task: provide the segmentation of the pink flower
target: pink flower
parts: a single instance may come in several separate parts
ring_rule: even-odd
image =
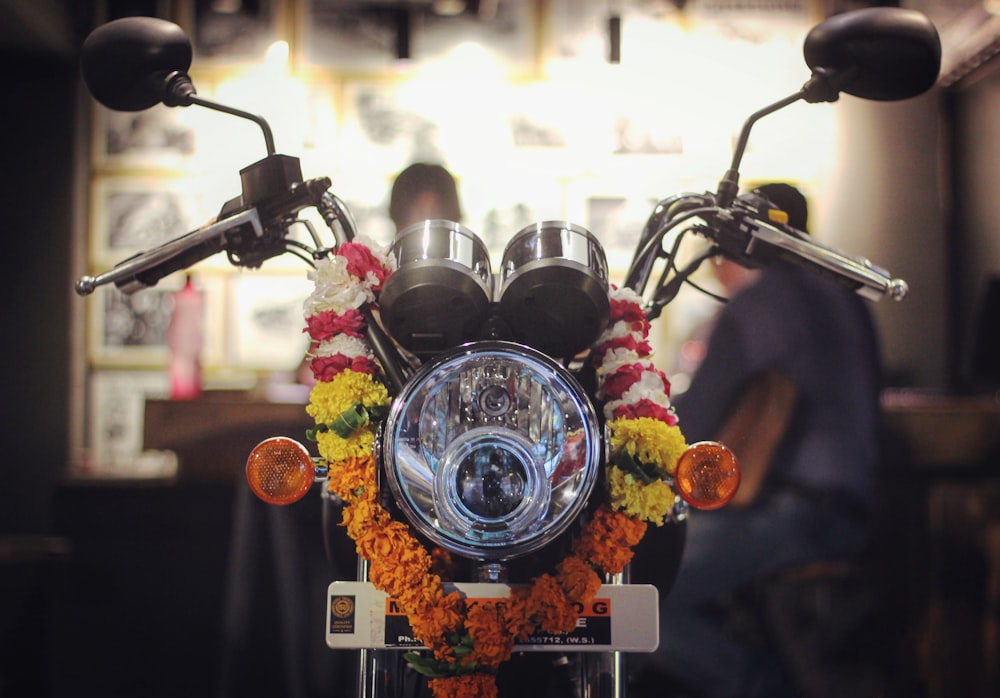
[[[312,315],[306,318],[307,326],[303,331],[308,332],[311,338],[317,341],[323,341],[328,340],[339,334],[345,334],[356,337],[362,337],[366,326],[364,317],[358,309],[350,309],[342,314],[329,310],[323,311],[317,315]]]
[[[379,290],[387,277],[389,272],[375,256],[368,247],[360,243],[348,242],[339,246],[337,253],[346,259],[348,272],[362,280],[370,282],[373,278],[376,282],[371,284],[371,288],[374,292]]]
[[[365,356],[349,357],[343,354],[334,354],[336,355],[314,357],[310,362],[310,368],[317,381],[330,381],[337,375],[347,369],[357,372],[374,375],[376,367],[373,361]]]

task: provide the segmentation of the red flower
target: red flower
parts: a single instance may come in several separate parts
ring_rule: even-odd
[[[675,415],[667,408],[652,401],[647,398],[642,398],[638,402],[628,405],[620,405],[615,408],[613,412],[613,419],[627,418],[632,419],[646,417],[658,420],[672,426],[676,425],[678,421]]]
[[[612,324],[618,321],[624,321],[632,325],[634,329],[648,330],[650,326],[645,313],[640,305],[631,301],[612,298],[610,302],[610,320]]]
[[[359,338],[363,337],[366,325],[364,317],[358,309],[350,309],[342,314],[338,314],[331,310],[323,311],[317,315],[313,315],[306,318],[307,326],[303,331],[308,332],[311,338],[316,341],[328,340],[340,334],[344,334]]]
[[[643,364],[635,363],[622,366],[613,373],[606,377],[601,389],[606,400],[611,401],[619,399],[625,391],[641,378],[642,373],[648,369]]]
[[[635,352],[640,356],[648,356],[652,351],[651,346],[646,339],[639,340],[633,332],[627,335],[610,339],[596,347],[593,353],[593,361],[595,365],[600,366],[604,356],[608,351],[621,348],[627,349]]]
[[[377,279],[377,283],[371,289],[375,291],[379,290],[387,277],[389,272],[364,244],[350,242],[342,244],[336,252],[347,260],[347,271],[363,280],[368,278],[368,273],[372,272]]]
[[[343,354],[334,354],[336,355],[314,357],[310,362],[310,368],[317,381],[329,381],[344,370],[349,369],[356,372],[374,375],[376,371],[376,367],[373,361],[364,356],[360,356],[351,358]]]

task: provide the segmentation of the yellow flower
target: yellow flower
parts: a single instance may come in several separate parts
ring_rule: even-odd
[[[371,455],[375,439],[374,432],[368,428],[355,431],[346,440],[333,432],[321,432],[316,435],[320,455],[332,464],[337,464],[352,458],[362,458]]]
[[[688,446],[680,429],[653,418],[643,417],[634,419],[619,419],[608,423],[612,451],[623,449],[639,462],[655,464],[668,473],[673,473],[676,469],[677,462]]]
[[[658,526],[662,525],[665,517],[675,502],[676,496],[672,489],[660,479],[648,484],[637,481],[631,473],[627,473],[616,467],[611,467],[607,474],[608,479],[610,503],[613,508],[630,516],[654,523]]]
[[[310,401],[306,409],[308,414],[314,418],[318,424],[328,424],[333,422],[350,408],[359,403],[368,408],[384,406],[389,402],[388,392],[385,386],[372,376],[365,373],[357,372],[348,369],[338,374],[331,381],[321,381],[314,386],[310,394]]]

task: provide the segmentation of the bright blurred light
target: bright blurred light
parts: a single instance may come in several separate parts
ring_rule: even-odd
[[[268,48],[265,55],[265,65],[270,70],[286,72],[289,64],[289,46],[287,42],[282,40],[273,42]]]

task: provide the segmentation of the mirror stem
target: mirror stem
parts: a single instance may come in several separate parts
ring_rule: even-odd
[[[195,96],[192,96],[191,103],[250,120],[257,124],[262,130],[268,155],[272,155],[276,153],[274,138],[270,127],[262,116],[254,114],[231,107]]]
[[[801,90],[752,114],[744,124],[737,143],[730,168],[720,182],[717,193],[717,206],[728,207],[736,198],[739,188],[739,167],[747,145],[750,131],[755,123],[762,118],[791,104],[803,98],[805,92]]]
[[[174,72],[167,76],[164,85],[163,103],[168,106],[184,106],[197,105],[252,121],[258,125],[262,130],[268,155],[274,155],[276,151],[273,134],[269,125],[263,117],[197,96],[196,91],[189,76],[182,72]]]

